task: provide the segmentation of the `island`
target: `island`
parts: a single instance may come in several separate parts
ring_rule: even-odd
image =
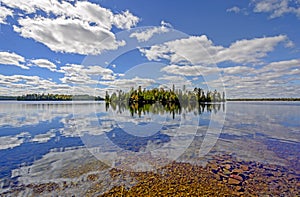
[[[178,104],[187,102],[192,103],[198,102],[199,103],[220,102],[224,102],[226,101],[225,97],[225,93],[223,91],[222,96],[217,90],[213,91],[206,91],[206,95],[204,90],[200,88],[195,87],[193,91],[188,91],[179,89],[175,90],[174,84],[172,89],[166,90],[163,88],[156,88],[147,90],[145,87],[142,91],[142,87],[140,85],[137,89],[131,88],[130,92],[125,92],[120,90],[113,92],[110,96],[106,90],[105,101],[107,103],[122,103],[127,102],[129,105],[137,103],[140,104],[152,104],[158,102],[163,105],[170,104]]]

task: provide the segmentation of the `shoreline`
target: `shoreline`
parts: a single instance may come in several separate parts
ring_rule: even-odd
[[[295,101],[300,101],[300,98],[240,98],[238,99],[226,99],[226,101],[234,101],[232,102],[241,101],[292,101],[290,102]]]

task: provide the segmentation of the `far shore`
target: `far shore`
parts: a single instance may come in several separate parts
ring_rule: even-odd
[[[226,101],[300,101],[300,98],[237,98],[235,99],[226,99]]]

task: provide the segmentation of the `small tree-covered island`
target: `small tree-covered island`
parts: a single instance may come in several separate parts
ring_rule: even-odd
[[[196,103],[196,102],[200,103],[217,102],[225,102],[225,93],[223,92],[222,94],[216,90],[212,92],[210,91],[205,92],[203,89],[195,87],[193,91],[179,90],[175,90],[174,84],[172,89],[166,90],[163,88],[156,88],[148,90],[144,89],[140,86],[136,90],[133,88],[127,93],[120,90],[109,95],[107,91],[105,97],[105,103],[128,103],[129,105],[134,104],[152,104],[158,102],[164,105],[169,104],[191,103]]]

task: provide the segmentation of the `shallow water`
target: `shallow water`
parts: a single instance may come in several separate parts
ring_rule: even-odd
[[[111,183],[104,187],[103,192],[110,189],[113,185],[107,177],[107,169],[114,168],[134,172],[153,171],[174,161],[200,165],[204,165],[215,155],[223,155],[228,154],[244,161],[255,161],[267,164],[273,164],[300,171],[300,102],[229,102],[223,104],[196,106],[186,106],[180,110],[176,109],[171,110],[157,104],[153,106],[131,110],[123,106],[107,106],[101,102],[22,102],[0,102],[0,175],[2,192],[19,185],[24,185],[51,182],[65,182],[72,181],[84,174],[98,169],[100,163],[103,182]],[[131,181],[117,180],[114,185]],[[82,184],[80,190],[88,189],[88,185]],[[70,193],[80,191],[70,190]],[[96,161],[98,167],[94,169]]]

